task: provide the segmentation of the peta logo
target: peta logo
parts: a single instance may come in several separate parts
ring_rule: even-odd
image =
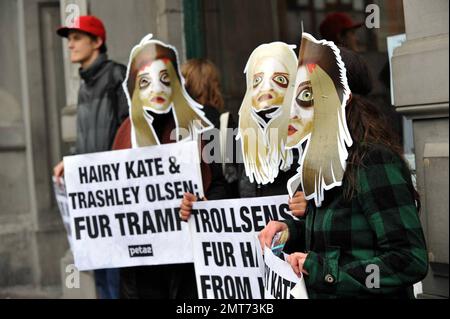
[[[142,257],[153,256],[152,244],[147,244],[145,245],[136,245],[128,246],[129,253],[130,257]]]

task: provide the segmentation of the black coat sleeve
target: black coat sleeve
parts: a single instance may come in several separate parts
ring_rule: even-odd
[[[213,160],[212,163],[208,164],[211,171],[211,183],[208,189],[205,193],[206,198],[209,200],[225,199],[229,197],[227,192],[226,181],[223,175],[221,162],[216,160]],[[206,116],[211,122],[214,126],[215,131],[205,136],[209,137],[204,140],[205,145],[210,143],[214,143],[213,146],[214,152],[219,152],[218,154],[214,154],[214,159],[221,159],[220,152],[220,136],[221,135],[217,134],[220,127],[220,113],[214,108],[210,106],[204,106],[203,110]]]
[[[126,76],[126,67],[120,64],[116,64],[114,68],[113,72],[115,87],[116,110],[117,120],[119,126],[129,115],[129,107],[125,92],[122,86]]]

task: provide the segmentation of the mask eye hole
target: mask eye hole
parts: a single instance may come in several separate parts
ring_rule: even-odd
[[[163,71],[160,77],[160,82],[166,86],[170,86],[170,78],[168,73],[166,69],[165,71]]]
[[[263,74],[261,73],[257,73],[259,74],[255,74],[253,81],[253,88],[255,88],[261,83],[263,79]]]
[[[313,96],[312,88],[310,87],[306,87],[300,91],[296,98],[297,104],[303,107],[308,107],[312,106],[314,101]]]
[[[287,77],[288,76],[283,75],[275,75],[272,79],[275,83],[284,88],[288,87],[289,81]]]
[[[149,86],[151,82],[148,78],[144,77],[142,77],[139,81],[139,87],[140,89],[144,89],[148,87]]]

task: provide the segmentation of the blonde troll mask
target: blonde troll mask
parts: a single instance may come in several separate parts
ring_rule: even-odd
[[[213,127],[202,111],[202,106],[196,102],[189,96],[184,87],[184,80],[178,68],[179,64],[178,56],[175,48],[153,39],[151,34],[143,38],[141,42],[132,49],[127,71],[127,76],[123,84],[128,101],[132,125],[132,147],[138,147],[162,144],[161,137],[157,133],[154,126],[159,114],[172,114],[175,124],[175,138],[177,142],[182,140],[195,138],[203,132]]]
[[[247,88],[239,113],[239,126],[237,139],[240,139],[241,143],[245,171],[251,182],[255,181],[259,184],[272,183],[277,176],[280,168],[284,170],[290,166],[290,152],[285,148],[290,109],[294,86],[297,64],[297,60],[292,47],[282,42],[275,42],[261,45],[252,52],[245,69]]]
[[[316,206],[320,206],[324,198],[324,190],[328,190],[336,186],[341,186],[346,166],[346,160],[348,156],[347,147],[352,146],[352,140],[347,126],[345,108],[350,98],[351,93],[348,85],[345,66],[341,58],[339,50],[333,42],[317,40],[309,34],[303,32],[299,56],[299,62],[289,125],[288,148],[301,148],[301,143],[308,141],[300,159],[300,166],[297,174],[288,181],[288,191],[292,197],[301,183],[306,199],[314,199]]]

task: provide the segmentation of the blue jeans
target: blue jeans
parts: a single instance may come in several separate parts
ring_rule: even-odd
[[[96,288],[97,290],[97,294],[99,299],[119,299],[119,286],[120,274],[119,267],[115,269],[100,269],[94,270]]]

